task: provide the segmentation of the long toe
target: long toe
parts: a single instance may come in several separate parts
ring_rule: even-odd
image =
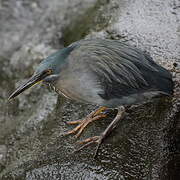
[[[67,135],[76,134],[75,138],[76,137],[77,138],[81,135],[84,130],[88,125],[89,124],[94,121],[97,120],[101,119],[107,116],[107,114],[101,112],[103,111],[108,108],[102,107],[95,111],[90,113],[85,119],[81,120],[79,120],[67,122],[67,124],[73,125],[78,124],[75,128],[63,134],[66,136]]]
[[[65,133],[64,135],[76,134],[75,138],[76,137],[77,138],[81,135],[84,130],[88,125],[89,124],[94,121],[105,117],[107,115],[101,114],[103,115],[98,115],[94,117],[89,117],[85,119],[72,122],[74,121],[71,121],[70,124],[78,124],[78,126],[77,126],[73,129]]]
[[[83,145],[81,147],[76,150],[76,152],[77,152],[87,147],[92,144],[97,143],[98,143],[100,138],[102,137],[99,136],[93,136],[95,137],[91,137],[81,141],[76,142],[81,145]]]
[[[65,133],[64,132],[64,136],[74,134],[78,132],[81,127],[81,124],[78,125],[78,126],[71,130]]]
[[[90,142],[97,143],[99,138],[101,137],[99,136],[95,136],[88,138],[84,140],[76,142],[79,144],[84,145]]]
[[[76,142],[81,145],[83,145],[74,152],[78,152],[87,147],[93,144],[97,144],[97,146],[94,153],[93,157],[95,158],[97,156],[98,152],[99,149],[101,144],[102,144],[103,140],[105,137],[103,134],[99,136],[97,136],[91,137],[81,141]]]
[[[125,112],[125,108],[122,106],[118,108],[118,111],[116,117],[114,119],[109,125],[101,134],[100,136],[96,136],[88,138],[82,141],[78,142],[80,144],[84,144],[77,150],[76,151],[76,152],[81,150],[90,145],[94,143],[97,143],[97,145],[94,155],[94,159],[97,156],[100,146],[104,140],[113,130],[117,125],[118,121],[122,119],[124,116]]]
[[[77,124],[81,124],[82,122],[82,120],[75,120],[77,121],[72,121],[66,122],[67,124],[72,125]]]

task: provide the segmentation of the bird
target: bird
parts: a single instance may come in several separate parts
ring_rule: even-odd
[[[75,128],[65,133],[65,135],[77,134],[74,136],[79,137],[87,126],[92,122],[107,117],[109,111],[116,109],[117,113],[115,117],[107,127],[100,135],[88,138],[79,142],[83,145],[79,150],[96,142],[97,146],[93,157],[97,156],[99,148],[104,140],[114,129],[119,121],[124,118],[127,106],[138,104],[160,97],[173,95],[173,91],[174,85],[171,73],[163,67],[156,63],[149,54],[141,50],[136,47],[120,41],[121,40],[100,39],[83,39],[73,43],[66,47],[52,54],[43,60],[37,67],[31,78],[21,85],[10,95],[8,99],[11,100],[30,87],[41,82],[44,84],[50,85],[58,94],[61,94],[70,99],[80,102],[99,106],[99,108],[92,112],[84,119],[66,122],[71,125],[77,125]]]

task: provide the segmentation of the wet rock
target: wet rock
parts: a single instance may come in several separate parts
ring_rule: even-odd
[[[50,2],[42,0],[37,1],[35,0],[29,2],[20,0],[18,1],[9,0],[5,1],[1,1],[0,24],[4,24],[0,28],[1,33],[0,34],[0,39],[1,55],[10,57],[13,53],[24,45],[28,44],[30,42],[34,46],[41,44],[41,42],[47,45],[56,46],[58,48],[63,46],[58,42],[62,37],[62,28],[70,22],[75,17],[82,14],[87,8],[92,6],[95,0],[88,0],[84,1],[80,0],[75,1],[71,0],[66,0],[62,1],[54,0]]]
[[[35,1],[9,1],[0,1],[0,23],[5,25],[0,27],[0,56],[1,69],[0,80],[0,145],[0,155],[3,154],[0,170],[0,179],[4,180],[17,179],[25,179],[29,180],[44,179],[138,179],[179,179],[178,167],[180,149],[179,144],[179,115],[180,105],[179,98],[172,98],[162,99],[129,108],[126,116],[111,135],[101,147],[96,161],[92,158],[95,147],[93,146],[76,153],[73,151],[79,146],[75,144],[77,140],[71,136],[64,138],[63,133],[70,129],[65,122],[82,118],[97,107],[71,101],[57,95],[49,88],[38,86],[30,89],[11,102],[7,102],[7,97],[21,82],[26,80],[33,72],[38,63],[45,57],[65,44],[69,44],[73,41],[83,38],[92,38],[96,37],[116,39],[130,43],[150,53],[155,60],[167,68],[171,69],[174,63],[179,63],[179,31],[178,23],[180,18],[178,1],[164,0],[153,1],[113,0],[83,1],[79,0],[47,1],[43,0]],[[107,120],[96,122],[90,126],[80,139],[96,135],[102,132],[111,121],[112,115]],[[180,80],[177,72],[176,81]],[[179,87],[176,83],[176,92]]]
[[[2,171],[5,166],[6,159],[7,149],[5,145],[0,145],[0,171]]]

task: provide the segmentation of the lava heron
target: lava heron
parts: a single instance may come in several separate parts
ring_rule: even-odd
[[[83,148],[93,143],[98,143],[95,153],[96,155],[100,145],[107,135],[115,128],[118,121],[124,117],[125,111],[125,106],[140,103],[147,101],[155,97],[168,96],[173,94],[173,83],[171,74],[166,69],[155,63],[149,55],[134,47],[128,45],[117,40],[94,39],[92,40],[82,40],[73,43],[67,47],[62,49],[43,60],[37,68],[33,76],[10,95],[9,99],[11,99],[18,95],[25,90],[38,83],[41,82],[48,84],[53,87],[56,92],[74,100],[81,102],[98,105],[101,107],[89,114],[86,119],[68,122],[68,124],[77,124],[77,127],[72,130],[67,132],[66,134],[76,134],[76,137],[79,137],[86,126],[91,122],[106,117],[110,109],[118,109],[117,114],[113,121],[109,125],[101,135],[97,136],[91,137],[81,141]]]

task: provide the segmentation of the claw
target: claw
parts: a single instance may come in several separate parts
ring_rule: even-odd
[[[95,158],[97,156],[99,148],[103,141],[111,131],[115,128],[117,123],[123,116],[124,112],[125,112],[124,108],[122,109],[123,108],[119,109],[117,114],[115,118],[105,130],[100,136],[96,136],[88,138],[82,141],[80,141],[77,143],[83,145],[78,149],[74,152],[77,152],[90,145],[94,143],[97,143],[97,146],[93,157]],[[71,130],[64,134],[65,135],[76,134],[75,137],[77,138],[81,135],[83,131],[89,123],[94,122],[92,121],[98,120],[105,117],[109,114],[109,110],[106,109],[108,108],[103,107],[89,114],[86,119],[74,121],[66,122],[71,125],[75,124],[79,124],[72,130]]]
[[[97,146],[95,152],[93,156],[93,158],[97,158],[95,157],[97,156],[100,146],[101,145],[104,138],[104,136],[102,135],[100,136],[96,136],[88,138],[82,141],[78,141],[77,143],[82,145],[82,146],[75,151],[76,152],[78,152],[92,144],[97,143]],[[85,144],[83,145],[81,144]]]
[[[76,142],[79,144],[84,144],[84,145],[80,147],[80,148],[75,151],[76,152],[77,152],[92,144],[94,143],[98,143],[98,139],[100,139],[100,136],[93,136],[95,137],[91,137],[81,141]]]
[[[104,140],[117,125],[118,121],[124,117],[125,113],[125,109],[122,105],[121,107],[119,107],[116,117],[114,119],[109,125],[103,132],[100,136],[96,136],[88,138],[82,141],[79,141],[78,144],[82,144],[82,146],[78,149],[74,152],[77,152],[94,143],[97,143],[97,146],[93,157],[96,158],[97,155],[99,150],[100,146]]]
[[[107,114],[103,113],[102,112],[108,108],[102,107],[100,109],[96,110],[96,111],[89,114],[86,119],[73,121],[67,122],[67,124],[74,125],[74,124],[78,124],[77,127],[76,127],[72,130],[71,130],[64,134],[65,136],[68,135],[72,134],[76,134],[76,136],[74,137],[78,138],[82,133],[89,123],[90,123],[96,120],[101,119],[107,116]]]

